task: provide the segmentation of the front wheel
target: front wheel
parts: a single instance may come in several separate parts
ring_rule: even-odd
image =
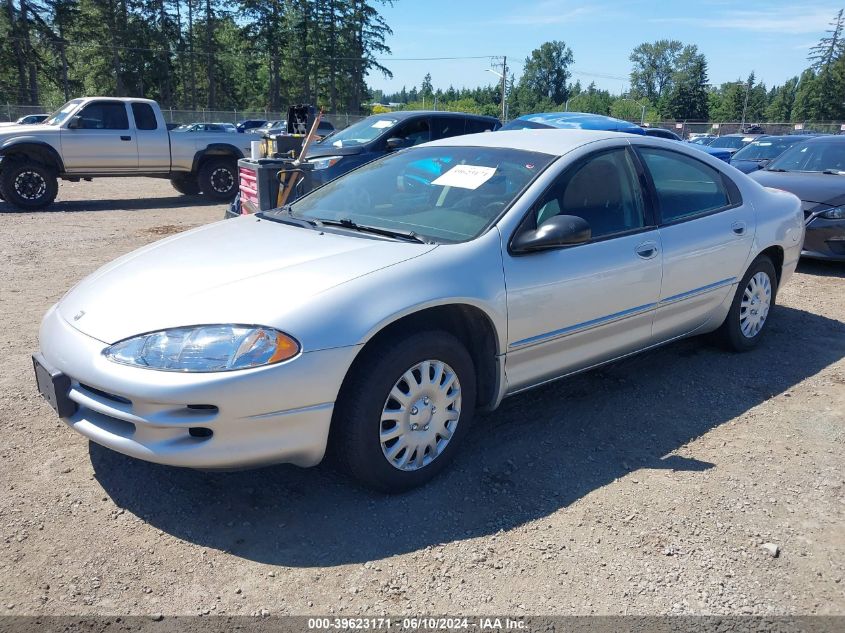
[[[772,261],[767,256],[761,256],[754,260],[738,285],[730,310],[718,333],[726,346],[730,349],[740,352],[750,350],[758,344],[765,330],[771,311],[775,305],[777,286],[777,275]]]
[[[36,210],[46,207],[54,201],[58,192],[58,184],[55,174],[45,166],[30,162],[14,162],[8,165],[4,164],[3,169],[0,173],[0,190],[4,199],[11,204],[23,210]]]
[[[198,173],[198,183],[203,195],[214,200],[223,201],[233,200],[238,188],[238,176],[236,163],[233,159],[221,158],[210,160],[203,164]]]
[[[366,356],[354,364],[335,408],[332,425],[332,447],[337,460],[356,478],[368,486],[386,492],[401,492],[426,483],[439,473],[453,459],[461,440],[469,429],[475,410],[476,381],[473,361],[463,344],[448,332],[429,331],[390,341],[366,352]]]

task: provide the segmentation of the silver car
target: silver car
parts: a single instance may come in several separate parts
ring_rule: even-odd
[[[679,143],[610,132],[533,130],[452,137],[390,154],[326,185],[285,208],[206,226],[156,243],[115,260],[75,286],[44,317],[34,362],[39,388],[69,426],[95,442],[130,456],[164,464],[201,468],[249,467],[282,461],[308,467],[321,462],[328,446],[353,476],[378,489],[397,492],[426,482],[452,460],[478,409],[493,410],[507,396],[682,337],[718,330],[726,345],[739,352],[754,347],[766,330],[778,289],[795,270],[804,237],[803,215],[796,196],[762,187],[723,162]]]

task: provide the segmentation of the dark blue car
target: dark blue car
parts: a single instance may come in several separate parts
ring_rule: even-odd
[[[460,113],[437,111],[402,111],[370,116],[316,143],[312,144],[307,153],[306,159],[312,166],[309,189],[323,184],[363,164],[371,161],[390,152],[433,140],[461,135],[497,130],[501,125],[498,119],[493,117]]]
[[[734,153],[729,163],[744,173],[751,173],[763,168],[780,155],[787,149],[795,144],[804,142],[813,136],[805,136],[788,135],[784,136],[767,136],[752,142]]]

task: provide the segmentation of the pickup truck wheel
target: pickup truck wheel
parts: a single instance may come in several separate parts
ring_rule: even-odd
[[[37,210],[47,206],[53,202],[58,192],[58,182],[53,172],[45,166],[32,162],[15,162],[9,165],[4,165],[0,178],[0,190],[4,199],[12,205],[24,210]]]
[[[200,187],[196,177],[189,174],[185,174],[171,178],[170,181],[176,191],[184,195],[195,196],[200,194]]]
[[[332,451],[342,467],[367,486],[389,493],[401,492],[426,483],[446,467],[453,458],[472,421],[475,405],[475,372],[472,359],[463,344],[449,333],[441,331],[422,331],[406,337],[385,340],[353,365],[334,410],[332,425]]]
[[[206,161],[199,170],[198,179],[199,186],[204,196],[216,200],[224,201],[233,199],[238,189],[238,179],[236,162],[232,159],[222,158]]]

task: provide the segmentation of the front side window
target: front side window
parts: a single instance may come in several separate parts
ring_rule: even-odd
[[[427,142],[431,139],[431,132],[429,122],[427,118],[422,118],[403,123],[397,127],[389,136],[402,138],[407,141],[407,147],[409,147]]]
[[[157,123],[155,114],[151,105],[144,103],[132,103],[133,116],[135,120],[136,128],[140,130],[153,130],[157,129]]]
[[[96,102],[88,105],[83,108],[79,115],[81,119],[80,129],[124,130],[129,129],[128,119],[125,104],[121,102]]]
[[[467,241],[479,235],[491,225],[520,193],[555,158],[547,154],[503,148],[469,147],[424,147],[390,154],[384,158],[370,163],[323,186],[290,206],[292,216],[308,220],[350,220],[356,224],[396,231],[411,232],[433,241],[450,243]]]
[[[707,213],[730,205],[731,201],[720,172],[698,160],[679,153],[655,148],[639,148],[638,150],[652,178],[657,195],[662,222],[668,223]]]
[[[646,226],[642,192],[630,153],[625,149],[621,148],[592,156],[565,172],[544,195],[536,207],[535,220],[537,228],[555,215],[568,215],[581,217],[589,224],[593,239],[638,229]]]

